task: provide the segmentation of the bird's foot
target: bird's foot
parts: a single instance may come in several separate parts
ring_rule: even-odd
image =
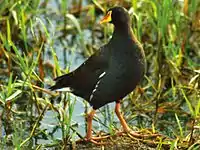
[[[106,135],[104,136],[90,137],[86,137],[83,139],[78,140],[77,142],[90,142],[96,145],[106,145],[110,143],[106,142],[101,141],[110,137],[110,135]]]
[[[144,134],[134,131],[132,131],[132,130],[128,132],[128,135],[131,136],[138,138],[152,138],[160,136],[160,134],[154,133],[148,134]]]
[[[85,141],[88,141],[97,145],[106,145],[110,143],[104,142],[101,141],[110,137],[108,134],[107,136],[95,137],[87,138],[86,136]]]
[[[129,131],[123,131],[116,133],[120,136],[126,134],[127,134],[131,137],[140,138],[152,138],[157,137],[162,135],[160,134],[155,133],[151,134],[145,134],[131,130],[127,130]]]

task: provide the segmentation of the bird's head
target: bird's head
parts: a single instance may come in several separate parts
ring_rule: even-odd
[[[130,18],[128,13],[126,9],[122,7],[114,7],[110,9],[109,9],[106,14],[100,22],[100,24],[108,22],[114,24],[115,27],[119,26],[123,26],[131,24],[130,23]]]

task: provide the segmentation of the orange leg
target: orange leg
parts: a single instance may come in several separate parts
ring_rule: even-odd
[[[94,109],[88,114],[87,121],[87,133],[86,138],[87,140],[91,140],[92,138],[92,121],[95,114],[95,110]]]
[[[99,145],[108,144],[103,142],[99,143],[94,140],[101,140],[109,137],[110,136],[96,137],[92,137],[92,121],[95,114],[95,110],[94,109],[88,114],[87,121],[87,130],[86,141],[89,141],[95,144]]]
[[[109,143],[100,142],[100,143],[95,140],[100,140],[109,138],[111,136],[107,135],[109,136],[97,137],[92,137],[92,121],[95,114],[95,110],[94,109],[88,114],[87,119],[87,132],[85,140],[88,141],[89,141],[95,144],[100,145],[108,144]],[[115,111],[117,116],[118,117],[123,128],[126,133],[130,133],[128,134],[136,137],[150,137],[159,136],[158,134],[148,135],[142,135],[138,133],[131,130],[127,124],[120,111],[120,104],[121,103],[117,102],[115,107]]]
[[[131,130],[127,124],[120,111],[120,102],[117,102],[115,108],[115,112],[123,128],[125,132],[130,132]]]
[[[159,136],[159,134],[145,135],[140,134],[131,130],[127,124],[124,118],[123,117],[123,116],[120,111],[120,102],[116,102],[115,111],[118,118],[119,119],[124,131],[127,133],[128,133],[133,136],[136,137],[154,137]]]
[[[115,107],[115,111],[118,118],[119,119],[124,131],[127,133],[131,134],[132,136],[139,137],[143,137],[143,135],[141,135],[131,130],[127,124],[124,118],[123,117],[123,116],[120,111],[120,102],[117,102]]]

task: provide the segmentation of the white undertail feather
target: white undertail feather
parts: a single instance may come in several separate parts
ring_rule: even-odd
[[[54,91],[63,92],[72,92],[73,90],[69,87],[65,87],[63,88],[57,89]]]

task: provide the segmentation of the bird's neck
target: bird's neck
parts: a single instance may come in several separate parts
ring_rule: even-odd
[[[130,26],[126,25],[128,26],[117,26],[116,28],[116,25],[113,33],[113,36],[111,37],[118,37],[119,36],[123,38],[126,37],[126,38],[135,36],[133,34],[133,32]]]
[[[112,37],[111,41],[119,42],[121,41],[130,42],[130,41],[135,43],[136,44],[141,48],[139,49],[142,49],[142,45],[140,43],[137,39],[131,27],[132,26],[126,26],[125,28],[125,25],[123,29],[123,27],[117,28],[119,27],[115,27]]]

